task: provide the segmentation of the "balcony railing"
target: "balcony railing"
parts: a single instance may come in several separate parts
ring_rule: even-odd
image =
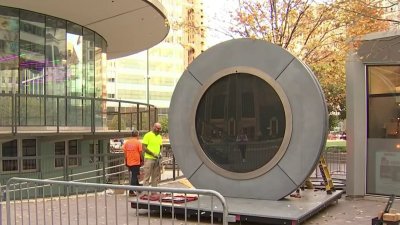
[[[110,99],[69,96],[10,94],[0,94],[0,133],[13,133],[32,132],[36,131],[60,133],[61,132],[88,132],[92,133],[105,132],[114,132],[129,131],[134,128],[141,131],[150,130],[152,124],[157,121],[157,107],[143,103]]]

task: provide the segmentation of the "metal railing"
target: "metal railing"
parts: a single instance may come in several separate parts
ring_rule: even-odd
[[[188,207],[187,197],[196,197],[198,202],[197,223],[200,223],[205,210],[209,210],[210,214],[206,219],[214,225],[214,218],[217,214],[221,215],[223,225],[228,225],[228,207],[225,198],[219,193],[212,190],[180,188],[152,187],[89,183],[31,179],[25,178],[12,178],[7,181],[6,192],[6,215],[0,222],[8,225],[17,224],[113,224],[149,224],[156,219],[161,224],[165,221],[174,224],[175,218],[174,208],[179,204],[173,202],[177,195],[184,197],[185,201],[181,204],[180,208],[184,210],[184,224],[188,224],[188,217],[187,215]],[[159,202],[159,209],[157,219],[150,211],[151,207],[150,200],[140,200],[139,196],[133,197],[129,197],[129,191],[135,191],[145,193],[151,192],[159,195],[154,201]],[[140,201],[147,202],[147,210],[145,214],[139,212],[137,206],[134,214],[129,212],[129,205],[135,204],[138,205]],[[200,208],[200,196],[208,196],[210,201],[209,209]],[[171,215],[163,215],[164,207],[168,207],[172,210]],[[167,206],[162,203],[166,195],[169,200],[173,199]],[[40,195],[39,193],[51,192],[50,196]],[[67,194],[63,195],[60,189],[67,189]],[[201,204],[204,205],[204,197]],[[112,194],[110,190],[114,190]]]
[[[16,166],[10,166],[10,169],[14,170],[3,171],[0,177],[0,183],[5,183],[8,179],[16,174],[21,177],[44,179],[67,180],[65,181],[82,180],[92,182],[106,182],[109,180],[118,180],[118,176],[120,176],[127,171],[124,162],[124,155],[121,153],[107,153],[105,154],[81,154],[69,156],[33,156],[25,157],[21,156],[15,157],[4,157],[0,160]]]
[[[81,128],[83,132],[93,132],[116,131],[137,129],[142,131],[146,131],[150,130],[151,126],[157,119],[157,107],[143,103],[120,100],[72,96],[43,95],[23,94],[6,94],[2,93],[0,96],[0,127],[3,133],[17,133],[19,129],[34,127],[38,130],[38,127],[46,127],[45,131],[58,133],[63,131],[67,127],[77,127]]]
[[[322,155],[325,159],[327,164],[327,166],[333,180],[334,184],[337,189],[345,189],[346,187],[346,181],[347,169],[346,167],[347,153],[339,148],[333,148],[331,147],[330,149],[326,150],[322,153]],[[323,178],[320,170],[317,166],[312,174],[311,174],[310,178],[314,179],[318,181],[322,184]]]
[[[339,149],[332,148],[328,151],[324,151],[323,154],[327,162],[329,170],[331,174],[334,178],[341,179],[345,179],[346,177],[347,171],[346,166],[347,156],[347,152],[344,152]]]
[[[4,157],[0,160],[5,160],[9,162],[13,162],[20,169],[7,173],[3,173],[0,177],[0,183],[5,184],[8,179],[12,177],[17,173],[19,177],[68,181],[92,182],[101,183],[128,184],[130,178],[128,170],[124,162],[124,153],[107,153],[105,154],[93,154],[85,155],[63,156],[47,156],[13,157]],[[175,179],[180,176],[179,167],[176,166],[172,151],[163,151],[163,157],[162,164],[163,172],[161,175],[162,182]],[[55,163],[61,163],[59,167],[55,167]],[[31,168],[28,170],[20,170],[25,167]],[[73,159],[73,165],[71,165],[70,159]],[[0,189],[5,187],[0,185]],[[27,161],[31,164],[26,165]]]

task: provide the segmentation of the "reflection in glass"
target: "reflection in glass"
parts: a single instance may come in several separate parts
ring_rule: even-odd
[[[104,39],[99,35],[95,33],[95,94],[96,98],[106,98],[106,92],[105,88],[106,80],[106,65],[107,61],[106,56],[106,43]]]
[[[68,79],[67,88],[67,92],[68,96],[82,96],[82,88],[83,84],[82,75],[82,50],[83,52],[82,45],[82,26],[78,25],[71,22],[67,22],[67,81]]]
[[[95,58],[95,98],[107,98],[106,85],[106,65],[107,61],[106,54],[106,50],[107,46],[105,40],[99,35],[95,33],[95,46],[94,50]],[[97,127],[106,126],[106,115],[107,109],[105,101],[100,101],[95,104],[95,112],[99,112],[95,119],[95,123]]]
[[[83,81],[84,93],[83,95],[87,97],[94,97],[94,88],[95,84],[94,83],[95,79],[94,77],[95,73],[94,68],[95,53],[94,51],[95,33],[87,28],[83,28]]]
[[[103,38],[92,30],[62,19],[30,11],[0,6],[0,92],[3,96],[0,100],[0,105],[4,106],[0,111],[0,125],[11,126],[12,114],[11,106],[12,94],[23,94],[18,100],[16,112],[19,118],[18,125],[55,125],[90,126],[92,122],[90,116],[92,106],[90,101],[77,98],[65,100],[64,96],[106,98],[106,59],[107,43]],[[105,116],[96,117],[96,125],[105,126]],[[96,109],[106,113],[105,101]],[[36,95],[27,98],[25,95]]]
[[[94,73],[95,75],[94,66],[94,38],[95,40],[94,32],[86,28],[83,28],[83,58],[82,56],[83,62],[83,97],[94,97]],[[86,99],[83,103],[84,112],[83,115],[83,124],[86,126],[90,126],[91,122],[91,101]]]
[[[400,120],[400,66],[367,66],[368,76],[369,109],[369,121],[368,134],[369,138],[400,138],[400,132],[399,128]]]
[[[13,9],[4,7],[0,7],[0,78],[0,94],[10,94],[18,92],[18,65],[19,57],[18,59],[19,45],[19,12],[17,9]],[[11,104],[12,100],[11,96],[0,98],[0,105],[2,106],[0,110],[0,124],[8,126],[12,124],[12,109]]]
[[[66,21],[64,20],[52,17],[46,17],[46,73],[45,77],[46,95],[55,95],[64,96],[66,92],[66,53],[65,49],[66,43]],[[57,98],[48,98],[46,102],[46,125],[57,125]],[[58,108],[60,113],[65,111],[65,105],[59,103]],[[65,125],[64,122],[66,120],[61,120],[59,125]],[[60,116],[60,118],[65,118],[64,112]]]
[[[23,10],[21,10],[20,15],[20,85],[20,93],[25,94],[44,94],[44,78],[45,56],[45,19],[44,15]]]
[[[389,65],[383,66],[379,65],[367,66],[368,86],[368,119],[367,166],[367,185],[366,189],[368,194],[378,194],[389,195],[391,194],[400,195],[400,155],[399,151],[400,147],[399,143],[400,135],[400,65]]]
[[[20,10],[20,60],[19,64],[20,74],[19,80],[20,86],[20,93],[23,94],[44,95],[44,79],[45,57],[45,16],[41,14],[23,10]],[[21,125],[41,125],[44,121],[44,98],[32,98],[28,99],[27,97],[24,99],[20,98],[20,110],[19,112]]]
[[[51,95],[65,95],[66,61],[66,53],[65,49],[66,43],[66,21],[64,20],[52,17],[47,17],[46,20],[46,94]]]
[[[18,78],[18,68],[19,36],[19,12],[17,9],[13,9],[4,7],[0,7],[0,28],[1,32],[0,39],[0,78],[1,76],[0,85],[0,89],[1,93],[13,93],[17,92]]]
[[[264,166],[275,156],[281,145],[285,132],[286,125],[284,108],[279,96],[273,88],[265,81],[256,76],[244,73],[230,74],[218,80],[209,87],[202,97],[198,106],[196,114],[196,130],[198,139],[203,150],[210,160],[219,167],[228,171],[240,173],[250,172],[258,169]]]
[[[83,54],[82,43],[82,27],[79,25],[71,22],[67,22],[67,96],[82,96],[83,92],[83,87],[82,64],[83,60],[82,59]],[[67,99],[67,108],[68,112],[67,117],[67,125],[71,126],[78,125],[82,125],[82,110],[83,104],[81,99]]]

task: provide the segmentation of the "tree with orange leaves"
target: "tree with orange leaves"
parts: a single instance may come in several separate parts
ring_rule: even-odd
[[[344,62],[349,49],[357,45],[356,38],[368,33],[387,30],[392,21],[383,17],[385,9],[391,5],[383,6],[381,0],[335,0],[331,1],[293,0],[266,0],[262,1],[248,0],[240,0],[239,8],[233,15],[235,23],[230,30],[237,36],[261,39],[278,45],[287,50],[310,66],[319,80],[324,91],[330,114],[340,114],[343,119],[345,115],[345,79]]]

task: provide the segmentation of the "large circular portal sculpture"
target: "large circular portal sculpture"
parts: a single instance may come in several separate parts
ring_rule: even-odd
[[[178,163],[184,174],[195,187],[216,190],[226,197],[234,197],[277,200],[286,196],[298,188],[310,174],[317,164],[327,136],[327,113],[325,100],[319,84],[309,68],[283,49],[277,46],[261,40],[243,39],[236,39],[219,44],[203,53],[191,63],[178,82],[171,101],[169,116],[169,131],[171,144]]]

